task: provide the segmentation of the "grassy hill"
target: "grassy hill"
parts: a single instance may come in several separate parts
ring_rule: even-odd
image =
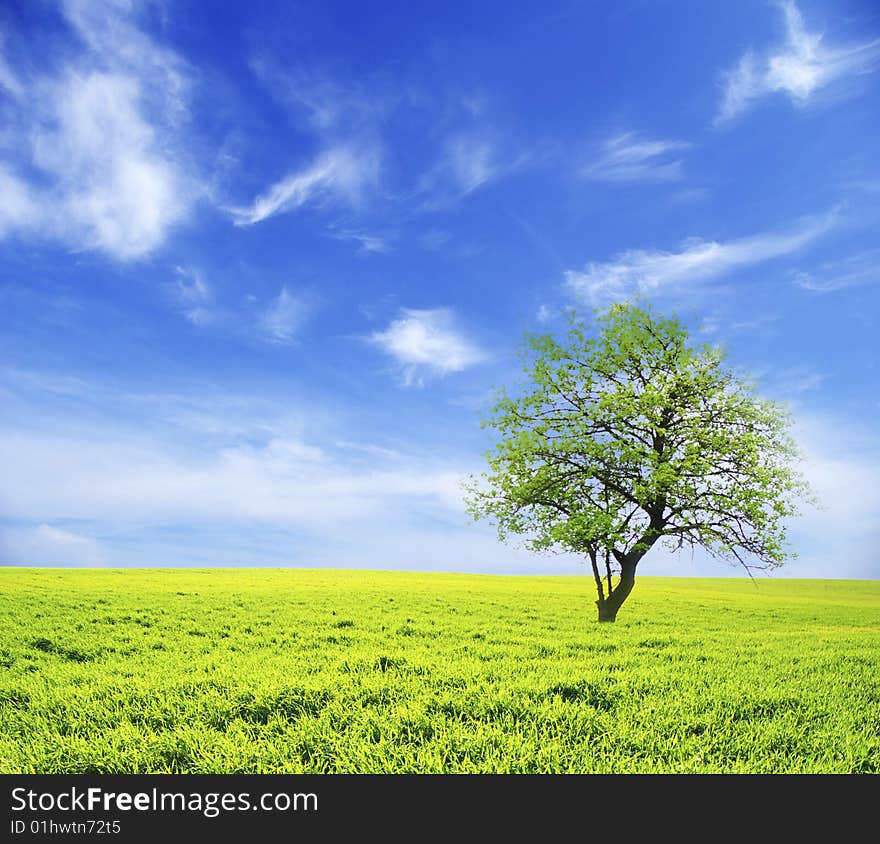
[[[616,625],[597,624],[592,583],[588,577],[516,577],[329,570],[81,570],[0,568],[0,772],[877,772],[880,763],[880,582],[719,579],[640,578]]]

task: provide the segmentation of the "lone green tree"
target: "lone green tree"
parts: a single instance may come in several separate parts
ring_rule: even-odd
[[[501,539],[520,534],[531,550],[575,552],[588,558],[595,581],[599,622],[612,622],[633,589],[639,562],[659,541],[673,549],[700,547],[748,571],[780,567],[787,556],[784,521],[797,512],[797,499],[811,495],[796,467],[798,451],[788,431],[790,418],[783,406],[756,396],[752,386],[724,366],[724,354],[718,347],[690,345],[688,332],[677,319],[659,316],[642,304],[623,303],[597,314],[594,333],[572,316],[565,343],[543,335],[528,336],[524,351],[527,387],[515,398],[502,391],[485,425],[501,435],[487,456],[489,471],[467,483],[467,507],[473,517],[494,520]]]

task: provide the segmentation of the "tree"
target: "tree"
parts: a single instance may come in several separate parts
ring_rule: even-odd
[[[785,407],[757,396],[752,385],[726,368],[721,348],[690,345],[688,332],[677,319],[660,317],[643,304],[616,304],[596,315],[597,330],[591,337],[586,326],[572,315],[566,343],[544,335],[528,335],[524,350],[527,386],[520,396],[511,398],[503,389],[485,425],[501,435],[494,448],[486,454],[490,471],[467,484],[467,507],[473,518],[492,518],[502,540],[519,533],[531,550],[574,552],[588,557],[595,581],[599,622],[612,622],[633,588],[639,562],[658,541],[673,549],[700,547],[747,570],[774,569],[788,558],[784,521],[797,512],[797,499],[810,496],[809,488],[796,469],[797,447],[788,432],[790,419]]]

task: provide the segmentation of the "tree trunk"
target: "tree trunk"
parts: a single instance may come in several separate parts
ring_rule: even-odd
[[[615,588],[606,596],[600,595],[596,602],[598,610],[598,622],[615,622],[618,611],[629,595],[634,587],[636,563],[622,565],[620,578]]]
[[[599,599],[596,602],[598,609],[598,622],[615,622],[617,610],[612,607],[607,600]]]

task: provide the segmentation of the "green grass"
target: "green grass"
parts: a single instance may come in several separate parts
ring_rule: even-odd
[[[597,624],[590,578],[511,577],[313,570],[69,570],[1,569],[0,574],[0,772],[277,772],[878,772],[880,761],[880,582],[766,580],[641,578],[615,625]]]

